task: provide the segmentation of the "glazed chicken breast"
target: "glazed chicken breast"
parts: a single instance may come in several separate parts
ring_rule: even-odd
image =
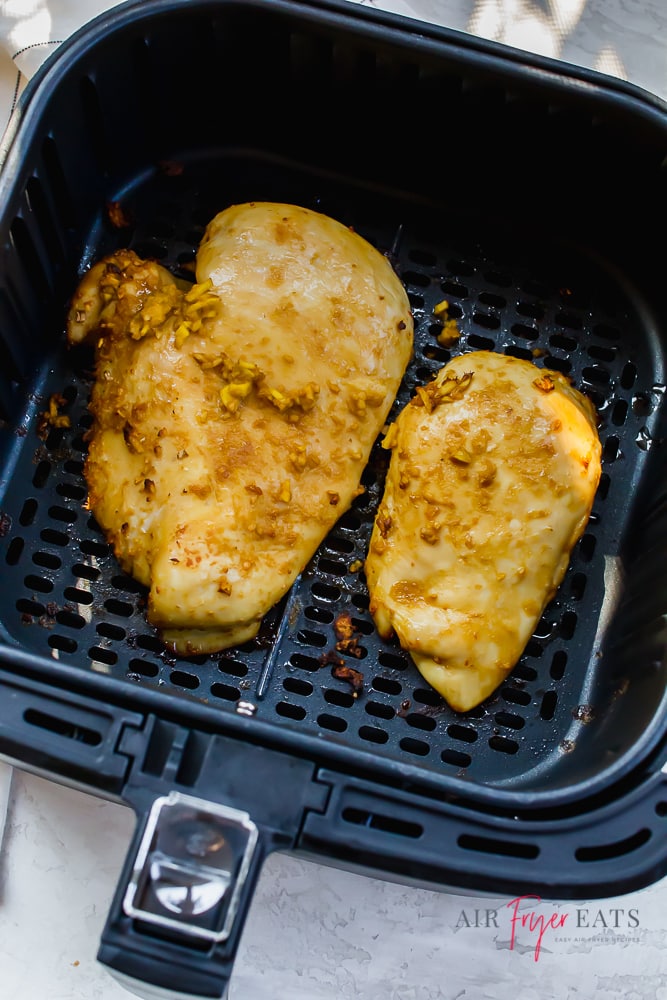
[[[373,618],[382,637],[396,636],[424,677],[456,711],[466,712],[486,699],[512,670],[566,571],[571,551],[588,522],[601,471],[601,450],[593,405],[560,374],[512,357],[488,352],[477,352],[456,357],[443,368],[431,383],[420,388],[389,429],[382,445],[392,450],[384,494],[375,520],[366,566]]]
[[[413,326],[406,292],[386,258],[355,232],[325,215],[295,205],[250,203],[230,207],[210,221],[196,257],[196,284],[186,287],[159,265],[122,250],[100,261],[85,275],[71,303],[67,332],[71,345],[92,338],[96,348],[95,380],[89,405],[94,418],[85,466],[90,506],[123,569],[149,588],[147,616],[169,646],[182,655],[210,652],[241,643],[255,635],[264,615],[286,592],[360,489],[360,476],[385,421],[412,352]]]

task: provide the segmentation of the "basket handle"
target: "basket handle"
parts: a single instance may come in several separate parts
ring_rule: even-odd
[[[226,994],[242,929],[265,856],[276,847],[270,832],[260,829],[245,812],[173,791],[161,798],[155,799],[144,821],[137,828],[101,939],[97,958],[125,988],[146,999],[181,997],[221,1000]]]

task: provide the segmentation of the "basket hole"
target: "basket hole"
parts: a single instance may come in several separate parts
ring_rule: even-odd
[[[534,278],[527,278],[521,285],[522,290],[527,294],[541,300],[544,300],[550,297],[550,289],[540,281]]]
[[[45,528],[40,533],[40,539],[48,544],[53,544],[62,547],[66,547],[69,543],[70,540],[67,534],[51,528]]]
[[[56,613],[56,620],[59,625],[79,630],[85,626],[86,622],[84,617],[74,612],[67,610],[61,610]]]
[[[135,245],[134,250],[142,259],[151,259],[160,260],[166,257],[168,253],[168,248],[164,241],[157,239],[147,239]]]
[[[596,546],[596,538],[591,534],[584,534],[579,544],[579,549],[582,560],[588,562],[592,559]]]
[[[385,652],[381,652],[378,657],[378,661],[381,666],[402,671],[405,670],[408,665],[406,660],[401,655]]]
[[[597,365],[584,368],[582,374],[585,381],[592,384],[603,385],[607,385],[610,380],[610,372],[605,368]]]
[[[17,536],[11,540],[7,549],[5,560],[8,565],[13,566],[17,565],[19,561],[24,548],[25,543],[23,538]]]
[[[382,677],[375,677],[372,682],[372,687],[377,691],[391,695],[397,695],[401,693],[402,689],[401,684],[396,681]]]
[[[375,631],[375,627],[373,623],[369,621],[355,617],[351,619],[351,624],[355,631],[367,636],[372,635]]]
[[[369,606],[369,597],[368,593],[356,592],[351,595],[351,601],[359,611],[367,611]]]
[[[133,614],[135,610],[133,606],[125,602],[111,598],[105,601],[104,606],[109,613],[122,617],[129,617]]]
[[[587,582],[587,578],[585,574],[581,573],[577,573],[572,578],[570,586],[570,591],[573,598],[578,601],[583,598]]]
[[[78,646],[76,641],[68,637],[62,636],[56,633],[52,633],[48,639],[48,645],[52,648],[67,653],[73,653],[77,650]]]
[[[349,554],[354,551],[355,545],[355,541],[341,536],[332,536],[327,541],[327,548],[334,553]]]
[[[567,654],[564,650],[559,650],[554,653],[550,669],[550,675],[553,680],[561,680],[564,674],[567,661]]]
[[[57,505],[53,505],[48,509],[48,514],[52,519],[66,523],[72,524],[76,522],[77,518],[77,513],[67,508]]]
[[[621,374],[620,383],[623,389],[629,389],[633,387],[635,383],[637,375],[637,371],[636,366],[629,361],[624,367]]]
[[[421,273],[421,272],[407,270],[402,272],[402,278],[405,284],[410,284],[422,288],[426,288],[431,284],[429,276]]]
[[[24,598],[20,598],[16,603],[16,609],[22,614],[30,617],[34,617],[38,618],[45,614],[45,607],[41,604],[35,601]]]
[[[352,694],[334,689],[326,689],[324,692],[324,697],[327,702],[342,708],[350,708],[355,703],[355,699]]]
[[[341,814],[343,820],[348,823],[382,831],[413,839],[419,839],[423,834],[423,825],[393,816],[388,816],[352,807],[346,807]]]
[[[553,719],[555,713],[557,702],[557,691],[550,690],[545,693],[543,697],[540,709],[540,716],[544,721],[549,721]]]
[[[617,356],[617,348],[595,345],[590,345],[587,350],[588,355],[595,360],[605,362],[614,362]]]
[[[406,723],[413,728],[428,732],[432,732],[436,727],[436,722],[431,716],[415,712],[413,712],[405,716]]]
[[[370,701],[365,704],[365,711],[372,716],[388,720],[393,718],[395,714],[394,708],[389,705],[372,701]]]
[[[524,360],[533,362],[534,358],[532,352],[526,348],[521,347],[513,344],[507,346],[503,352],[508,356],[515,357]]]
[[[128,593],[142,595],[145,591],[144,586],[131,577],[123,575],[115,575],[111,581],[112,586],[119,591]]]
[[[200,679],[192,673],[180,670],[173,670],[170,675],[170,682],[176,686],[190,690],[194,690],[200,686]]]
[[[320,557],[318,561],[318,569],[323,573],[329,575],[340,577],[345,575],[347,571],[347,566],[345,562],[337,561],[324,557]]]
[[[554,348],[568,352],[574,351],[577,347],[577,342],[574,338],[561,334],[557,334],[549,337],[549,344]]]
[[[61,496],[66,499],[81,501],[81,500],[85,499],[87,491],[84,487],[75,484],[65,483],[59,483],[56,488],[56,492]]]
[[[103,543],[88,539],[80,541],[79,546],[80,550],[86,555],[96,556],[102,558],[110,554],[110,548],[108,544]]]
[[[400,740],[399,744],[400,748],[406,752],[419,756],[426,756],[430,751],[430,746],[426,742],[409,737],[405,737]]]
[[[96,581],[100,575],[100,570],[94,567],[81,563],[77,563],[72,568],[73,575],[79,578],[88,580],[89,581]]]
[[[656,815],[662,818],[667,816],[667,801],[661,801],[656,804],[655,809]]]
[[[363,726],[359,730],[359,735],[361,739],[379,745],[386,743],[388,740],[388,735],[385,731],[375,727]]]
[[[460,848],[470,851],[529,860],[535,860],[539,855],[540,851],[538,845],[513,841],[509,841],[465,833],[458,836],[457,843]]]
[[[544,367],[563,373],[561,374],[569,375],[572,369],[572,364],[567,360],[547,353],[544,358]]]
[[[631,853],[644,845],[650,840],[652,835],[650,829],[644,828],[627,838],[611,843],[582,847],[575,850],[575,859],[581,862],[605,861],[624,856]]]
[[[309,682],[299,678],[289,677],[283,680],[283,687],[286,691],[306,697],[312,694],[313,690],[313,685]]]
[[[279,702],[276,706],[276,711],[280,716],[292,719],[296,721],[300,721],[304,719],[306,715],[306,709],[299,705],[295,705],[287,702]]]
[[[520,339],[532,341],[536,340],[539,335],[538,329],[524,324],[512,324],[511,331],[513,335]]]
[[[46,484],[51,468],[51,462],[44,460],[38,463],[32,481],[33,486],[37,488],[41,488]]]
[[[211,694],[218,698],[228,701],[234,702],[240,700],[240,693],[237,688],[218,682],[211,685]]]
[[[603,324],[596,324],[592,329],[593,334],[598,337],[605,340],[618,340],[621,336],[620,330],[609,325]]]
[[[23,715],[24,721],[28,724],[61,736],[92,746],[98,746],[102,741],[102,735],[94,730],[31,708],[27,708]]]
[[[448,261],[447,266],[448,270],[457,275],[472,276],[475,272],[475,266],[465,259],[461,258],[455,258]]]
[[[79,604],[88,605],[92,604],[94,599],[93,594],[88,591],[73,587],[67,587],[64,591],[64,595],[67,600]]]
[[[163,653],[165,648],[160,639],[153,635],[140,634],[136,638],[136,646],[147,651],[159,654]]]
[[[618,456],[620,448],[620,442],[618,437],[614,435],[610,435],[605,441],[602,453],[602,461],[605,463],[611,463],[615,461]]]
[[[339,717],[327,713],[323,713],[318,716],[317,721],[320,727],[334,732],[343,733],[347,728],[347,722]]]
[[[512,704],[516,704],[526,706],[530,704],[532,700],[531,695],[522,689],[510,687],[502,688],[502,695],[504,700]]]
[[[440,757],[443,763],[449,764],[459,768],[466,768],[470,766],[472,759],[470,755],[461,751],[450,748],[446,748],[441,753]]]
[[[117,655],[114,651],[104,647],[94,646],[88,650],[88,654],[91,660],[103,663],[108,665],[112,665],[116,663],[118,659]]]
[[[446,295],[461,299],[467,298],[469,294],[468,289],[462,284],[452,281],[446,281],[441,284],[441,289]]]
[[[106,622],[100,622],[96,627],[96,631],[101,636],[113,640],[120,641],[126,638],[126,631],[119,626]]]
[[[129,661],[128,668],[128,672],[138,674],[150,678],[154,678],[159,674],[160,668],[157,664],[149,660],[142,658],[134,658]]]
[[[245,677],[249,671],[247,665],[243,662],[231,659],[224,658],[219,661],[217,665],[220,671],[229,675],[241,678]]]
[[[519,746],[517,742],[506,737],[498,735],[495,735],[488,740],[489,747],[495,751],[510,755],[512,755],[518,752]]]
[[[343,530],[357,532],[361,526],[361,520],[357,514],[352,511],[348,511],[340,520],[338,523],[338,528]]]
[[[338,601],[340,598],[340,590],[336,587],[332,587],[327,583],[321,583],[317,580],[310,589],[312,593],[323,601]]]
[[[471,727],[464,726],[457,724],[452,724],[447,727],[447,733],[450,737],[464,742],[471,743],[475,742],[478,737],[477,731]]]
[[[424,689],[418,688],[414,690],[413,695],[414,700],[422,704],[432,707],[444,707],[445,704],[442,696],[432,689]]]
[[[493,271],[486,272],[484,276],[486,281],[490,284],[505,288],[509,287],[512,283],[511,276],[503,272],[492,270]]]
[[[472,321],[477,325],[490,330],[497,330],[500,326],[500,320],[497,316],[479,312],[474,312],[472,316]]]
[[[514,678],[524,681],[534,681],[537,676],[537,672],[535,669],[520,661],[514,668],[513,673]]]
[[[614,426],[623,426],[627,417],[628,409],[628,401],[621,399],[616,401],[613,407],[611,415],[611,421]]]
[[[563,613],[559,626],[559,630],[561,637],[567,640],[573,638],[577,623],[577,615],[573,612],[567,611]]]
[[[44,578],[30,574],[24,578],[25,586],[30,590],[40,593],[50,593],[54,588],[53,582]]]
[[[435,266],[437,262],[437,257],[431,252],[419,249],[411,249],[408,254],[409,259],[420,266],[431,267]]]
[[[33,498],[28,498],[24,503],[21,511],[19,515],[19,523],[23,526],[30,526],[34,521],[38,506],[37,501]]]
[[[305,670],[309,672],[316,672],[321,666],[320,661],[311,657],[298,653],[294,653],[290,658],[290,665],[298,669]]]
[[[544,307],[537,303],[521,301],[517,305],[517,311],[520,315],[537,320],[543,319],[544,314]]]
[[[525,721],[522,717],[512,713],[504,712],[500,712],[495,715],[496,724],[517,730],[524,728]]]
[[[305,617],[312,621],[313,621],[323,624],[328,624],[332,622],[335,614],[330,610],[312,606],[310,606],[305,609]]]
[[[504,308],[507,304],[506,298],[497,294],[488,292],[482,292],[478,298],[480,302],[491,307],[500,309]]]
[[[308,629],[302,629],[297,632],[295,639],[301,644],[321,648],[327,645],[327,638],[324,634]]]
[[[581,318],[572,313],[561,311],[555,317],[556,324],[562,327],[574,330],[580,330],[583,324]]]
[[[408,300],[413,311],[418,312],[423,310],[425,305],[424,298],[420,295],[418,295],[408,290]]]
[[[467,345],[477,350],[493,351],[495,348],[495,343],[492,339],[473,333],[468,336],[467,341]]]

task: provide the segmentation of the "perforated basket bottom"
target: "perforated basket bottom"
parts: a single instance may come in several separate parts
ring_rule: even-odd
[[[452,712],[423,681],[406,653],[376,637],[363,572],[355,567],[364,558],[388,458],[377,444],[363,478],[366,491],[340,520],[286,599],[268,615],[256,641],[213,656],[179,659],[166,651],[144,617],[145,591],[120,570],[86,505],[86,486],[82,475],[90,375],[72,368],[73,357],[62,347],[48,360],[18,435],[20,450],[2,508],[0,549],[5,593],[3,623],[11,641],[28,650],[133,684],[166,687],[217,706],[224,712],[246,710],[261,718],[323,737],[486,784],[520,783],[539,764],[547,780],[576,746],[581,727],[596,724],[584,695],[596,670],[597,630],[605,557],[616,555],[628,512],[628,497],[635,491],[651,445],[651,427],[663,397],[649,343],[635,306],[601,268],[570,250],[538,255],[518,238],[486,238],[450,220],[425,218],[421,210],[348,191],[332,199],[330,185],[281,166],[231,157],[216,163],[188,163],[161,171],[119,195],[133,226],[114,231],[101,215],[86,254],[86,262],[124,244],[186,275],[207,221],[228,203],[254,198],[294,201],[324,211],[351,225],[389,255],[408,290],[416,324],[416,351],[392,414],[453,354],[486,348],[533,360],[568,374],[598,406],[603,450],[603,475],[590,524],[574,552],[564,581],[508,681],[481,707],[462,716]],[[364,676],[361,694],[332,674],[336,618],[349,612],[359,640],[353,655],[343,655],[345,663]],[[72,428],[51,430],[44,441],[38,434],[38,416],[52,392],[64,395]],[[437,344],[441,325],[432,310],[445,297],[462,337],[450,351]]]

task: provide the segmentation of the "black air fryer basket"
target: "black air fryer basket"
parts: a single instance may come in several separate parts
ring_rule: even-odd
[[[137,831],[104,932],[99,958],[125,981],[215,998],[223,993],[257,876],[266,853],[278,849],[439,888],[494,894],[537,892],[551,900],[602,897],[636,890],[667,874],[666,675],[667,567],[666,352],[667,108],[658,99],[619,81],[356,5],[275,0],[144,0],[115,7],[65,42],[28,88],[5,148],[0,204],[0,483],[0,751],[18,764],[130,804],[138,815]],[[216,655],[180,659],[165,651],[145,617],[145,590],[121,571],[87,507],[82,467],[89,423],[90,359],[65,349],[63,317],[79,276],[101,255],[126,245],[187,278],[204,227],[217,211],[246,199],[293,202],[320,210],[353,227],[388,255],[409,293],[416,324],[415,352],[393,412],[454,353],[489,348],[565,372],[597,405],[604,470],[589,525],[573,554],[567,575],[510,677],[480,708],[461,716],[448,709],[396,644],[379,640],[369,614],[363,560],[386,469],[387,454],[377,445],[363,477],[364,492],[345,513],[283,602],[268,615],[256,640]],[[454,348],[441,347],[434,306],[445,298],[462,334]],[[336,621],[349,613],[357,641],[346,654],[336,649]],[[55,428],[41,418],[55,394],[71,426]],[[362,675],[361,692],[331,670],[336,656]]]

